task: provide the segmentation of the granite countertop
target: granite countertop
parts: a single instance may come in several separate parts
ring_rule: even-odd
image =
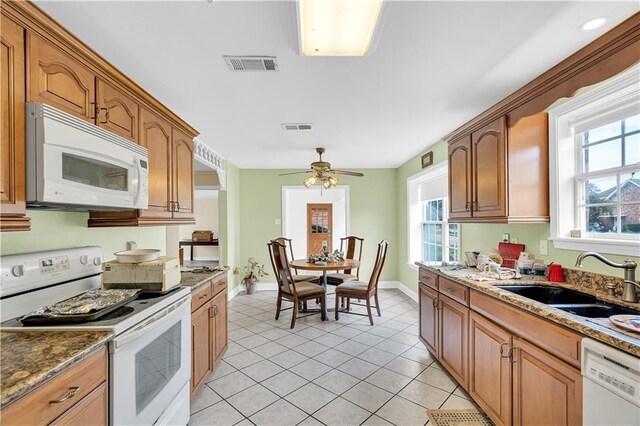
[[[640,311],[640,303],[626,303],[617,298],[609,296],[604,292],[590,286],[570,283],[560,283],[527,279],[498,280],[490,281],[477,281],[464,277],[472,271],[480,272],[473,268],[467,268],[457,271],[449,271],[446,266],[432,266],[416,262],[418,266],[501,300],[538,315],[548,320],[576,331],[586,336],[618,348],[635,356],[640,356],[640,334],[624,330],[615,326],[606,318],[587,318],[579,316],[573,314],[496,287],[496,285],[545,285],[563,287],[594,295],[600,300],[629,307]]]
[[[196,290],[207,282],[214,278],[215,278],[224,273],[226,273],[229,268],[224,267],[222,270],[217,270],[209,272],[181,272],[181,281],[180,285],[186,287],[190,287],[192,292]]]
[[[108,331],[8,331],[0,330],[0,365],[2,366],[0,374],[0,407],[3,407],[19,398],[45,382],[59,372],[72,365],[91,353],[110,340],[114,334]]]

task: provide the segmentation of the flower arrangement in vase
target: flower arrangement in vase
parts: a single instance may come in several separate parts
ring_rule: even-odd
[[[258,263],[254,258],[250,257],[248,260],[248,264],[242,267],[241,269],[237,267],[234,270],[234,275],[243,274],[242,283],[244,284],[245,288],[247,294],[253,294],[255,291],[256,283],[260,280],[258,279],[269,274],[265,270],[265,266]]]
[[[326,251],[321,252],[321,253],[309,256],[308,261],[310,263],[318,264],[333,263],[342,262],[345,260],[344,253],[336,249],[332,252]]]

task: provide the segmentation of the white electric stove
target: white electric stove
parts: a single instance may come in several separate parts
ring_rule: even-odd
[[[109,344],[110,360],[110,424],[145,425],[165,425],[187,424],[189,417],[189,383],[191,366],[190,289],[181,287],[164,294],[144,294],[103,317],[91,322],[67,324],[24,326],[19,318],[41,306],[50,305],[101,285],[102,249],[96,246],[84,247],[0,257],[0,330],[108,330],[115,334]]]

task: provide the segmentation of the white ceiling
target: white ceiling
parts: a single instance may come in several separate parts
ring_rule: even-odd
[[[264,1],[260,2],[204,0],[195,2],[63,2],[35,1],[39,6],[201,132],[201,140],[241,168],[303,168],[316,159],[315,146],[327,147],[326,159],[337,168],[396,167],[634,13],[639,9],[638,2],[462,2],[390,1],[386,6],[378,45],[370,56],[361,58],[301,57],[294,52],[295,22],[290,1]],[[222,55],[274,55],[278,57],[279,73],[234,73],[227,69]],[[284,134],[280,124],[286,122],[312,122],[314,131]],[[580,31],[579,25],[599,15],[610,18],[603,28],[588,32]]]

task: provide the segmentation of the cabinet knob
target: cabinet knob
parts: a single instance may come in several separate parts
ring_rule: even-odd
[[[16,265],[11,268],[11,272],[14,277],[20,277],[24,275],[24,266],[22,265]]]
[[[89,261],[89,259],[87,255],[84,255],[80,256],[80,262],[82,265],[86,265]]]
[[[93,262],[94,265],[97,266],[101,265],[101,258],[99,257],[94,257]]]

